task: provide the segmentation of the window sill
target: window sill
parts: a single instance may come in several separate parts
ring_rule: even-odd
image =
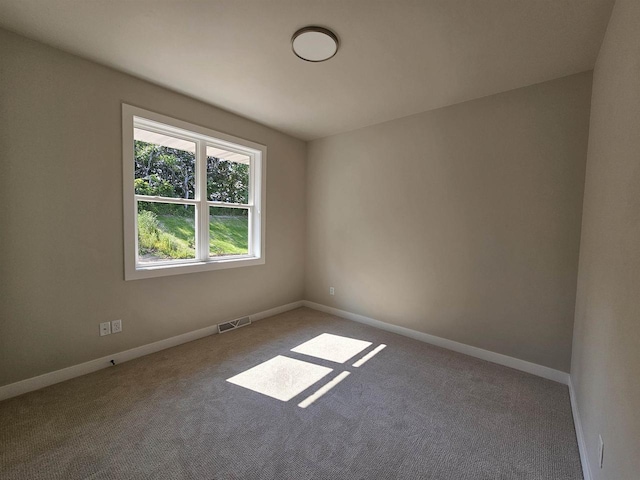
[[[133,268],[125,268],[125,281],[133,280],[176,275],[240,267],[260,265],[265,263],[264,257],[256,257],[242,256],[244,257],[215,259],[210,261],[196,261],[187,263],[140,266]]]

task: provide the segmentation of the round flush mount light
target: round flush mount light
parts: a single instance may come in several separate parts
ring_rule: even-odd
[[[338,52],[339,42],[337,36],[331,31],[325,28],[314,26],[309,26],[301,29],[294,33],[292,37],[292,49],[296,56],[306,61],[313,62],[320,62],[325,61],[333,57]]]

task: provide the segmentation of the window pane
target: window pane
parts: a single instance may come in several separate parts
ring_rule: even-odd
[[[138,260],[141,264],[182,259],[195,259],[195,206],[152,202],[138,202]]]
[[[227,202],[232,203],[248,203],[249,193],[249,163],[250,159],[247,155],[226,151],[217,147],[207,146],[207,199],[211,201]]]
[[[231,255],[244,255],[249,253],[248,246],[248,209],[236,208],[210,207],[210,243],[209,248],[211,257]]]
[[[135,187],[135,194],[190,199],[195,198],[195,158],[196,146],[194,142],[135,128],[134,133]]]

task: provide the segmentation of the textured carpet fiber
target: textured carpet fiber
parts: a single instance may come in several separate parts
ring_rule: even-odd
[[[13,479],[312,479],[440,479],[444,480],[523,479],[561,480],[582,478],[567,386],[311,310],[301,308],[229,333],[208,337],[0,403],[0,479]],[[226,380],[279,356],[331,369],[327,375],[286,402]],[[325,333],[372,343],[342,364],[290,350]],[[295,378],[296,363],[281,358],[266,365],[262,378],[258,369],[237,379],[263,382],[259,388],[295,387],[305,382]],[[339,376],[334,386],[304,409],[297,405]],[[356,369],[353,364],[383,343],[386,347]],[[327,335],[307,345],[317,351]],[[346,340],[335,355],[343,355],[350,347]],[[308,367],[311,372],[327,370]]]

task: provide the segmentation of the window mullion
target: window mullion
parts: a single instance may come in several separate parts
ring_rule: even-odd
[[[183,205],[196,205],[197,201],[195,200],[179,198],[165,197],[154,196],[150,196],[135,194],[134,196],[136,201],[140,201],[152,203],[176,204]]]
[[[221,202],[212,201],[208,201],[207,203],[210,207],[214,207],[231,208],[245,209],[251,206],[250,204],[240,204]]]
[[[202,261],[209,261],[209,208],[207,202],[207,185],[206,142],[199,139],[197,151],[197,173],[196,177],[197,181],[196,198],[199,202],[197,206],[198,214],[198,218],[197,233],[198,237],[197,258]]]

